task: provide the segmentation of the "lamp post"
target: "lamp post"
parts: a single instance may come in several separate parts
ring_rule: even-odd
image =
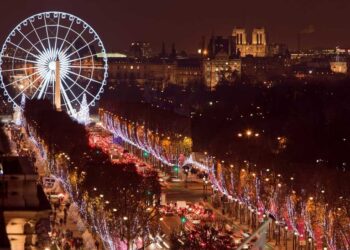
[[[309,237],[308,240],[308,250],[313,250],[313,241],[312,237]]]
[[[207,188],[208,182],[206,178],[204,176],[203,179],[203,194],[205,202],[207,199]]]
[[[287,238],[288,230],[288,226],[285,226],[284,229],[285,229],[284,232],[285,245],[285,249],[287,250],[288,249]]]
[[[185,188],[187,188],[187,182],[188,178],[189,170],[188,166],[184,166],[185,180]]]

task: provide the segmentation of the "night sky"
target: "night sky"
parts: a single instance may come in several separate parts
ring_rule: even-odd
[[[212,34],[219,35],[226,35],[230,34],[234,26],[244,26],[248,28],[263,26],[268,30],[269,41],[287,43],[290,48],[296,48],[297,33],[303,30],[313,32],[302,36],[302,47],[334,47],[338,45],[342,47],[350,47],[350,30],[349,26],[350,0],[217,0],[213,1],[201,0],[73,0],[7,0],[1,2],[0,33],[1,45],[6,36],[15,25],[32,14],[43,11],[56,10],[69,12],[80,17],[92,25],[102,38],[108,51],[117,51],[121,52],[128,48],[129,43],[134,40],[142,40],[151,42],[156,51],[160,48],[162,40],[166,43],[169,49],[171,43],[175,42],[178,50],[186,50],[193,53],[198,48],[202,35],[208,37]]]

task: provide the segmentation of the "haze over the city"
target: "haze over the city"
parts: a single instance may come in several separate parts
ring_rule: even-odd
[[[176,43],[178,49],[193,52],[198,48],[202,36],[221,35],[227,35],[231,34],[233,27],[238,26],[251,28],[264,26],[267,30],[270,42],[286,43],[291,48],[297,48],[297,33],[302,32],[309,33],[302,36],[302,46],[307,48],[322,47],[350,47],[350,34],[348,24],[348,17],[350,10],[350,1],[344,0],[271,0],[264,1],[258,0],[237,1],[231,0],[205,1],[193,0],[189,1],[181,0],[155,0],[145,1],[133,0],[129,1],[125,0],[14,0],[12,1],[3,1],[0,28],[1,33],[0,40],[12,29],[14,23],[31,15],[42,11],[55,10],[67,11],[89,21],[94,28],[98,30],[104,41],[108,51],[125,51],[132,40],[150,41],[155,51],[159,51],[163,40],[169,49],[172,42]]]

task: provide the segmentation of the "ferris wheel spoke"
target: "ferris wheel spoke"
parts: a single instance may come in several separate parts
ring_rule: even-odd
[[[63,45],[66,41],[69,33],[71,29],[74,22],[74,19],[72,19],[69,27],[68,28],[64,38],[62,41],[63,41],[61,45],[59,51],[58,49],[59,53],[62,49],[63,47]]]
[[[4,56],[2,57],[7,58],[15,60],[18,60],[26,62],[30,62],[35,64],[38,62],[31,60],[22,58],[11,56],[4,55]]]
[[[48,27],[46,19],[46,15],[45,14],[43,15],[44,19],[45,27],[46,31],[48,44],[49,50],[51,50],[50,37],[48,31]]]
[[[40,76],[37,77],[37,78],[22,90],[21,89],[20,93],[19,93],[12,99],[14,100],[18,97],[20,96],[30,87],[39,79],[40,79]]]
[[[42,79],[41,83],[40,84],[33,95],[32,94],[32,98],[36,98],[35,97],[40,89],[42,88],[43,83],[45,79]]]
[[[24,68],[16,68],[10,69],[0,70],[3,72],[19,71],[25,71],[31,69],[38,69],[38,67],[28,67]]]
[[[83,75],[78,74],[70,70],[68,70],[68,72],[77,76],[80,77],[84,78],[84,79],[98,83],[102,85],[103,83],[91,78],[87,77]]]
[[[38,59],[39,57],[40,56],[36,55],[20,46],[15,44],[10,41],[8,43],[25,52],[28,54],[32,55],[33,56]]]
[[[29,22],[31,25],[31,26],[35,33],[38,39],[38,40],[40,43],[43,49],[44,51],[45,49],[45,47],[43,43],[42,44],[42,40],[39,35],[37,31],[37,30],[32,23],[32,22],[29,21]]]
[[[65,90],[69,90],[69,91],[72,95],[74,98],[73,102],[74,101],[76,100],[81,106],[81,103],[78,98],[72,90],[64,79],[61,79],[62,83],[66,86],[67,89]]]
[[[67,75],[67,78],[71,80],[73,84],[72,88],[75,84],[76,85],[91,96],[94,100],[95,98],[95,96],[87,90],[87,88],[82,87],[78,82],[73,80],[72,78]]]
[[[41,98],[45,99],[46,95],[48,92],[48,88],[50,84],[50,80],[48,80],[48,82],[45,87],[45,92],[44,90],[43,97]]]
[[[73,42],[69,45],[67,49],[65,49],[65,52],[67,52],[79,38],[80,37],[82,37],[82,34],[85,32],[86,28],[84,28],[78,35]]]
[[[77,53],[88,46],[98,40],[97,39],[96,37],[95,39],[94,39],[88,43],[87,43],[83,46],[73,52],[67,56],[68,58],[74,54]]]
[[[60,15],[58,15],[58,19],[56,32],[55,41],[54,48],[54,50],[55,52],[57,47],[58,33],[60,25]]]
[[[67,105],[71,113],[71,115],[73,115],[74,117],[75,113],[76,113],[74,108],[72,107],[71,102],[64,88],[63,84],[60,85],[61,91],[65,100],[65,102]]]
[[[66,61],[69,63],[80,60],[82,60],[92,57],[99,55],[101,53],[94,53],[96,54],[92,54],[87,56],[77,58],[70,60]]]
[[[36,71],[35,72],[31,74],[16,80],[15,81],[10,83],[4,86],[6,87],[10,86],[16,83],[29,78],[33,76],[34,76],[34,75],[39,73],[40,72]]]
[[[106,68],[102,67],[98,67],[92,66],[77,66],[71,65],[70,68],[74,68],[89,69],[102,69],[102,70]]]
[[[28,39],[26,35],[22,34],[24,33],[22,32],[18,29],[17,28],[18,31],[23,37],[24,38],[32,45],[32,47],[36,49],[39,54],[42,52]]]
[[[48,86],[50,77],[48,76],[46,76],[40,86],[40,91],[38,95],[38,99],[41,99],[43,96],[44,92],[46,92],[47,86]]]

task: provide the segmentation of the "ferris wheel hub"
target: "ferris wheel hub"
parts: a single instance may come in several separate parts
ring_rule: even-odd
[[[50,62],[49,62],[48,66],[51,71],[55,71],[56,69],[56,61],[52,61]]]

